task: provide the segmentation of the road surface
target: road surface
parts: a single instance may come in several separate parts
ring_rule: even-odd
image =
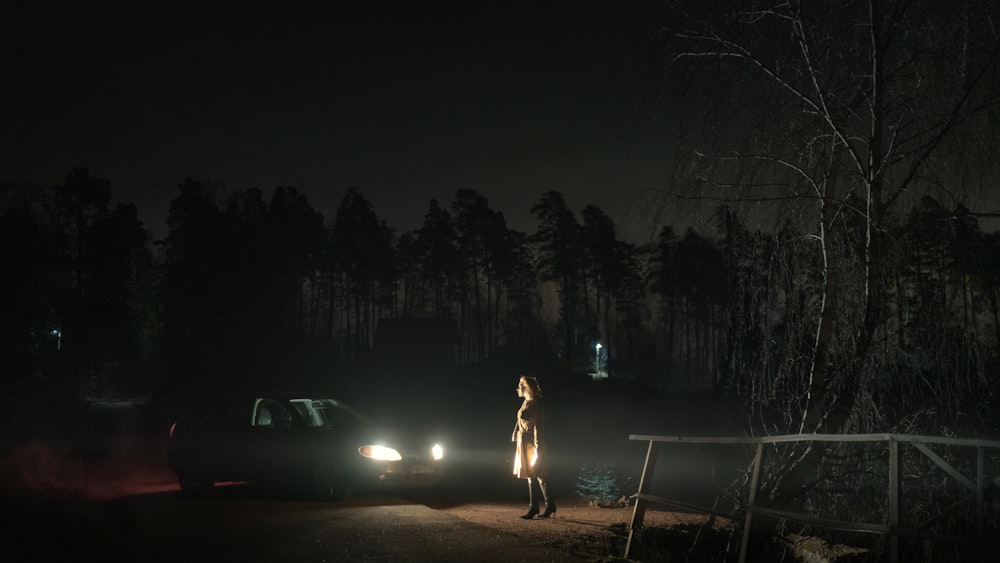
[[[458,518],[427,506],[394,497],[363,498],[339,503],[328,503],[272,498],[234,488],[234,492],[217,494],[204,498],[188,498],[175,491],[101,501],[17,501],[4,512],[13,517],[5,532],[5,561],[71,560],[167,562],[356,562],[580,562],[580,557]]]

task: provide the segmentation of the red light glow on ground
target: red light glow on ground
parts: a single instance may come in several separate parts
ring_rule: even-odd
[[[178,490],[176,479],[164,462],[154,459],[144,459],[131,456],[118,458],[88,459],[45,445],[35,443],[9,448],[0,462],[0,491],[11,494],[34,495],[61,498],[76,498],[94,500],[102,500],[134,495],[150,494]]]

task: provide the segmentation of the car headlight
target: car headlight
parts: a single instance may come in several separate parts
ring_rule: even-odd
[[[432,458],[436,461],[443,459],[444,455],[444,451],[443,447],[439,444],[435,444],[431,449]]]
[[[379,461],[398,461],[402,459],[402,457],[398,451],[392,448],[375,445],[361,446],[358,451],[362,456]]]

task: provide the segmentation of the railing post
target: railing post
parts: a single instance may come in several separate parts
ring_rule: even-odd
[[[752,518],[759,478],[762,459],[763,445],[763,441],[758,441],[756,447],[752,468],[752,473],[744,523],[739,556],[739,563],[745,563],[749,541]]]
[[[889,563],[899,563],[899,537],[897,533],[900,524],[899,519],[899,442],[891,435],[888,440],[889,450],[888,500],[888,512],[887,516],[889,551]]]
[[[655,470],[658,448],[658,444],[655,440],[650,440],[637,494],[632,518],[629,527],[629,532],[623,558],[628,559],[630,555],[631,548],[637,532],[642,526],[647,501],[642,498],[642,495],[648,493],[651,487],[651,483]]]
[[[985,471],[984,448],[981,446],[977,446],[977,465],[976,488],[976,499],[977,537],[979,542],[985,542],[985,501],[984,497],[985,479]],[[980,561],[985,561],[985,550],[980,549],[979,554]]]

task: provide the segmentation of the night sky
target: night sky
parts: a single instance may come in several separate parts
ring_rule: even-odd
[[[357,187],[393,229],[418,229],[431,197],[448,207],[459,188],[475,189],[518,230],[534,233],[537,223],[528,210],[546,190],[562,191],[574,212],[593,202],[617,221],[623,238],[637,240],[651,236],[643,193],[665,186],[673,137],[668,122],[652,120],[640,109],[649,43],[668,15],[660,0],[585,2],[233,2],[232,7],[215,2],[51,2],[15,1],[0,20],[0,156],[0,181],[28,181],[47,187],[59,184],[75,165],[111,181],[115,201],[133,202],[157,239],[165,235],[166,210],[185,176],[212,181],[234,191],[258,186],[268,198],[275,186],[294,186],[307,195],[313,206],[331,221],[347,187]]]

